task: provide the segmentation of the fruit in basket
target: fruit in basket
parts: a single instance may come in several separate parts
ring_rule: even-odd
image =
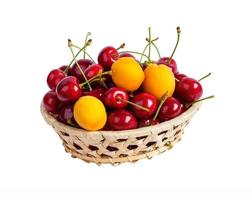
[[[176,81],[181,81],[183,78],[188,77],[186,75],[181,73],[176,73],[178,74],[175,74]]]
[[[80,82],[86,81],[85,80],[83,76],[82,73],[79,68],[80,66],[81,70],[84,72],[90,65],[94,64],[91,60],[87,59],[81,59],[77,61],[78,62],[73,64],[73,65],[69,70],[69,74],[76,77],[79,81]],[[78,64],[79,66],[78,68]]]
[[[101,100],[102,100],[103,96],[105,92],[105,89],[101,87],[97,87],[99,88],[94,88],[94,89],[90,91],[86,91],[86,90],[82,92],[82,96],[93,96]]]
[[[158,124],[161,122],[157,119],[149,118],[147,119],[140,119],[138,123],[138,127],[141,128],[139,127],[144,127]]]
[[[120,58],[123,57],[130,57],[135,58],[132,54],[125,52],[126,53],[121,53],[119,54]]]
[[[177,83],[176,88],[176,92],[175,90],[176,97],[177,97],[184,103],[189,103],[193,102],[197,100],[199,100],[203,93],[203,89],[199,81],[196,80],[192,78],[186,77]]]
[[[143,87],[144,91],[149,93],[153,95],[159,100],[160,100],[164,93],[168,91],[168,95],[169,97],[172,96],[175,89],[175,78],[173,72],[166,66],[162,64],[159,65],[155,64],[149,64],[145,70],[144,69],[145,78],[143,83]]]
[[[93,64],[89,66],[88,66],[84,72],[85,75],[88,80],[102,73],[103,71],[103,67],[101,65],[97,64]]]
[[[116,110],[110,113],[108,117],[108,124],[112,129],[117,130],[124,130],[137,128],[137,122],[136,118],[132,115],[132,113],[128,111],[123,109],[118,109],[120,110]]]
[[[53,90],[55,90],[57,85],[62,79],[66,77],[65,73],[60,69],[55,69],[51,71],[50,72],[47,77],[47,83],[49,88]]]
[[[59,100],[58,99],[55,91],[51,91],[47,92],[44,96],[42,101],[43,105],[46,110],[46,111],[56,114],[58,111]]]
[[[76,121],[74,120],[73,113],[73,104],[65,104],[67,105],[63,105],[60,109],[58,116],[58,120],[66,124],[70,125],[74,125],[74,126],[76,125]]]
[[[105,93],[103,97],[103,101],[106,107],[111,108],[121,109],[127,106],[128,104],[128,102],[127,102],[129,98],[127,93],[128,92],[123,89],[118,87],[111,87],[113,88],[109,88]]]
[[[112,72],[112,79],[116,86],[123,88],[127,91],[134,91],[138,89],[141,85],[144,80],[145,75],[140,65],[134,58],[128,57],[123,57],[114,62],[111,68]]]
[[[111,46],[106,46],[108,47],[104,47],[100,52],[98,56],[98,63],[106,69],[104,70],[110,70],[112,65],[115,61],[119,59],[119,55],[117,49]]]
[[[178,116],[181,112],[182,107],[180,102],[175,98],[174,97],[170,97],[166,99],[161,108],[158,116],[160,121],[165,121],[169,120]]]
[[[58,99],[62,102],[67,103],[76,101],[81,95],[81,90],[79,84],[79,82],[77,78],[73,76],[69,76],[67,77],[66,77],[59,82],[56,88],[56,92]]]
[[[103,104],[98,98],[91,96],[82,96],[84,97],[80,97],[74,105],[74,118],[78,125],[83,128],[90,131],[94,131],[102,129],[105,125],[107,120],[107,115],[106,110]]]
[[[144,107],[150,110],[147,111],[135,106],[131,106],[131,110],[135,117],[142,119],[145,118],[145,119],[151,117],[153,115],[157,108],[157,102],[156,97],[148,93],[144,92],[144,93],[137,94],[132,100],[132,102],[136,104]]]
[[[157,64],[163,64],[170,68],[171,68],[171,69],[174,74],[178,73],[177,66],[177,65],[174,59],[171,59],[170,63],[168,64],[170,58],[168,57],[164,57],[160,58],[157,62]]]

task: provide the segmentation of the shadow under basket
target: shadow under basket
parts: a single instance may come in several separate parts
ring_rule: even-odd
[[[150,159],[154,156],[159,154],[169,149],[171,149],[176,142],[180,141],[185,128],[193,116],[199,109],[201,105],[201,101],[190,107],[188,110],[179,116],[171,120],[155,125],[136,129],[119,131],[86,131],[82,129],[69,126],[60,122],[52,115],[46,111],[42,105],[41,108],[41,112],[46,122],[51,126],[52,126],[63,142],[66,152],[70,153],[74,158],[78,158],[87,162],[93,162],[99,165],[103,163],[118,164],[125,162],[135,162],[141,159],[147,158]]]

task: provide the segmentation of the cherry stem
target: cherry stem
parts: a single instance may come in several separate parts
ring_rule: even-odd
[[[76,45],[72,44],[72,46],[84,52],[92,61],[93,62],[95,63],[94,59],[90,56],[90,54],[86,52],[86,48],[83,49],[79,47]]]
[[[134,51],[121,51],[123,52],[119,52],[119,54],[126,53],[131,53],[141,55],[147,58],[148,58],[148,56],[142,53]]]
[[[161,56],[161,55],[159,50],[155,43],[152,41],[151,42],[152,46],[153,45],[157,52],[160,60]]]
[[[123,43],[116,49],[119,50],[124,48],[126,44],[124,43]]]
[[[104,80],[106,80],[104,77],[103,79],[101,73],[99,77],[100,85],[102,85],[105,89],[109,89],[108,88]]]
[[[151,60],[150,56],[151,58],[151,27],[149,27],[148,30],[149,37],[148,38],[149,42],[148,40],[149,44],[147,45],[149,45],[148,58],[149,63]]]
[[[144,49],[142,53],[144,54],[146,51],[149,45],[149,40],[147,37],[146,40],[148,42]],[[156,38],[151,41],[152,42],[153,42],[159,39],[158,37]],[[140,59],[140,62],[142,62],[143,56],[143,54]]]
[[[98,74],[97,75],[82,83],[80,85],[81,88],[85,85],[89,83],[93,80],[101,77],[104,75],[111,75],[112,71],[108,71]]]
[[[177,41],[173,51],[170,57],[169,58],[169,59],[167,63],[169,65],[173,57],[178,45],[180,39],[180,35],[181,31],[180,27],[177,27]]]
[[[69,47],[71,52],[76,64],[77,64],[77,66],[85,80],[86,81],[88,81],[85,75],[78,62],[77,61],[72,48],[72,43],[70,39],[68,41],[68,47]],[[92,88],[89,82],[87,83],[88,85],[88,87],[91,92],[92,90]]]
[[[117,97],[117,100],[124,102],[127,102],[129,104],[139,108],[145,111],[149,112],[151,110],[147,108],[142,106],[129,101],[121,98],[122,97]]]
[[[216,96],[213,95],[206,97],[195,101],[189,104],[184,105],[188,108],[194,104],[200,102],[205,101],[203,100],[211,99],[215,97]]]
[[[77,57],[80,53],[82,51],[88,46],[91,44],[92,40],[90,38],[85,45],[80,49],[71,61],[64,71],[65,75],[67,73],[69,69],[72,64],[76,59]]]
[[[199,82],[208,77],[211,75],[211,72],[209,73],[198,80]]]
[[[157,118],[161,108],[164,103],[168,97],[168,92],[167,90],[161,98],[159,105],[155,114],[153,118],[153,121],[157,119],[155,118]]]
[[[87,32],[85,39],[84,45],[85,44],[86,44],[88,40],[88,37],[91,36],[91,32]],[[84,50],[83,58],[85,59],[86,55],[86,47]]]

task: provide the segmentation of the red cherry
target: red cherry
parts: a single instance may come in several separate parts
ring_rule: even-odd
[[[98,56],[98,63],[103,66],[105,70],[110,70],[112,65],[115,61],[119,59],[119,55],[117,49],[115,49],[115,48],[111,46],[106,46],[108,47],[104,47],[100,52]]]
[[[60,121],[66,124],[72,124],[77,125],[77,124],[73,116],[73,104],[67,104],[63,106],[62,106],[59,112],[58,119]]]
[[[131,110],[135,117],[136,116],[138,118],[148,118],[153,115],[157,108],[157,102],[156,98],[152,95],[148,93],[141,93],[137,95],[132,99],[132,102],[136,104],[144,107],[150,110],[148,111],[146,111],[138,107],[134,106],[131,107]]]
[[[47,77],[47,83],[50,89],[55,90],[57,85],[62,79],[66,77],[66,76],[62,70],[60,69],[55,69],[51,71],[50,72]]]
[[[69,66],[66,65],[61,66],[59,69],[61,69],[63,71]]]
[[[168,66],[169,57],[163,57],[159,59],[157,63],[158,64],[163,64],[171,68],[173,73],[175,74],[178,73],[177,66],[177,65],[174,59],[171,59],[170,63]]]
[[[78,99],[81,95],[81,90],[79,84],[79,82],[77,78],[72,76],[68,76],[61,80],[57,86],[56,91],[57,96],[59,100],[66,103],[71,102],[73,102]]]
[[[115,130],[121,130],[132,129],[137,128],[137,121],[136,119],[129,111],[125,110],[116,110],[112,112],[111,112],[108,117],[108,123],[111,128]]]
[[[117,87],[113,87],[109,89],[108,89],[105,93],[103,97],[103,101],[106,106],[110,108],[114,108],[119,109],[126,107],[128,104],[127,102],[129,97],[128,96],[127,91],[121,88]],[[127,100],[125,101],[122,101],[122,100]],[[121,101],[120,100],[121,99],[122,99]]]
[[[130,57],[135,58],[132,54],[128,53],[122,53],[119,55],[121,59],[121,57]]]
[[[101,88],[96,88],[90,91],[83,91],[82,94],[84,96],[93,96],[101,100],[102,100],[103,96],[105,92],[105,89]]]
[[[187,77],[184,78],[176,84],[175,95],[184,103],[189,103],[193,102],[197,100],[199,100],[203,93],[203,89],[201,85],[197,80]]]
[[[103,72],[103,67],[101,65],[97,64],[93,64],[89,66],[88,66],[84,72],[85,75],[88,80],[99,74]]]
[[[181,81],[183,78],[188,77],[184,74],[179,73],[175,74],[175,78],[179,81]]]
[[[50,91],[46,93],[43,98],[43,102],[42,102],[44,107],[47,112],[51,112],[55,114],[57,114],[59,101],[57,97],[56,92],[52,91]]]
[[[68,70],[70,70],[69,73],[71,75],[77,77],[77,78],[79,81],[80,82],[84,82],[85,80],[80,70],[79,69],[78,65],[76,63]],[[83,72],[91,65],[94,64],[91,60],[87,59],[81,59],[77,61],[79,65]]]
[[[173,97],[170,97],[166,99],[164,103],[161,107],[158,117],[159,117],[160,121],[164,121],[169,120],[176,117],[177,116],[181,113],[181,104],[177,99]]]
[[[159,124],[160,123],[158,119],[153,120],[152,118],[147,118],[149,119],[140,119],[138,122],[138,127],[143,127]]]

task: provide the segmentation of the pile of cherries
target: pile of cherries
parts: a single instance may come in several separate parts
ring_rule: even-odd
[[[175,118],[186,110],[194,103],[200,100],[203,90],[199,81],[178,72],[177,65],[172,56],[168,57],[162,57],[157,61],[151,61],[152,63],[163,64],[170,68],[174,73],[176,80],[176,87],[173,97],[167,97],[166,95],[159,101],[151,94],[144,92],[141,87],[136,91],[132,92],[128,92],[122,88],[115,86],[109,73],[111,66],[114,62],[122,57],[131,57],[136,59],[132,52],[128,51],[118,51],[125,45],[121,45],[119,49],[111,46],[104,47],[100,52],[98,56],[97,63],[92,59],[86,51],[86,49],[91,43],[91,39],[87,40],[82,48],[76,47],[69,39],[68,44],[74,57],[69,65],[65,65],[51,71],[47,77],[47,83],[50,89],[45,95],[42,102],[45,109],[56,116],[58,120],[68,125],[78,127],[73,116],[73,107],[75,102],[82,96],[91,95],[101,100],[106,108],[107,116],[107,123],[102,130],[119,130],[132,129],[157,124]],[[77,60],[77,56],[83,52],[84,58]],[[144,69],[148,63],[138,61]],[[78,49],[78,53],[74,55],[72,49],[74,47]],[[88,54],[89,58],[86,58]]]

